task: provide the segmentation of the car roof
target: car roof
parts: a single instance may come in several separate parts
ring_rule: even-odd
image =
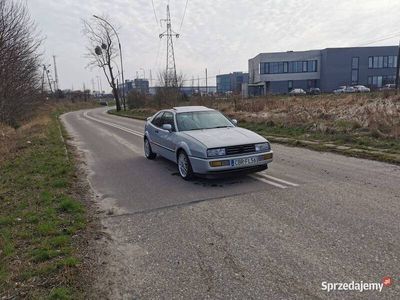
[[[213,109],[208,108],[204,106],[182,106],[178,107],[174,107],[173,110],[178,113],[187,112],[204,111],[213,111]]]

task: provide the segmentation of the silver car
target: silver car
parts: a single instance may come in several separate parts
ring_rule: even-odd
[[[145,156],[149,159],[154,159],[158,155],[177,163],[180,176],[185,180],[189,180],[195,175],[210,177],[221,174],[240,172],[257,172],[267,169],[273,158],[273,152],[268,141],[261,136],[249,130],[237,126],[236,120],[231,120],[215,110],[199,106],[190,106],[188,107],[177,107],[167,110],[163,110],[148,118],[145,125],[144,144]]]

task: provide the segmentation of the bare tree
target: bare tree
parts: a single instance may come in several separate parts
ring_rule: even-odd
[[[166,71],[164,71],[159,73],[158,78],[159,76],[159,82],[160,86],[156,92],[155,99],[159,108],[164,107],[164,106],[168,107],[172,105],[177,105],[182,99],[182,93],[181,89],[185,81],[183,74],[179,74],[176,81],[172,76],[167,76]]]
[[[0,0],[0,121],[9,124],[13,126],[17,126],[19,121],[27,117],[40,102],[40,60],[41,56],[38,50],[42,41],[30,16],[26,7],[23,3],[10,0]]]
[[[88,41],[87,51],[87,56],[90,60],[88,66],[91,67],[97,67],[101,68],[112,90],[116,103],[117,111],[121,111],[121,104],[118,91],[118,87],[116,83],[116,78],[113,67],[114,61],[118,56],[116,37],[114,32],[107,22],[105,22],[99,19],[96,19],[91,22],[84,20],[83,23],[83,32]],[[103,19],[107,19],[103,17]]]

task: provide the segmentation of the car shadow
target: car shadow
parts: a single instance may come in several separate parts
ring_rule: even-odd
[[[213,188],[222,188],[227,186],[245,183],[249,181],[253,181],[253,179],[246,174],[230,174],[219,177],[215,178],[208,178],[197,176],[195,176],[191,181],[185,181],[189,184],[193,184],[198,186],[202,186],[206,188],[212,187]],[[154,160],[160,163],[160,167],[164,167],[165,170],[172,176],[176,176],[181,180],[185,182],[184,180],[180,178],[180,175],[177,169],[177,165],[169,160],[159,156]]]

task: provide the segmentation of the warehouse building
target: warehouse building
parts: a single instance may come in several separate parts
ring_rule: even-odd
[[[217,89],[217,93],[221,94],[230,93],[236,94],[240,94],[242,90],[242,84],[245,83],[247,84],[249,79],[249,75],[248,73],[238,72],[232,72],[234,73],[217,75],[216,77]]]
[[[379,88],[387,84],[395,82],[398,50],[398,46],[384,46],[382,47],[363,47],[341,48],[329,48],[321,50],[299,51],[293,51],[273,53],[262,53],[249,60],[249,84],[245,89],[250,96],[270,94],[281,94],[286,93],[295,88],[301,88],[307,91],[311,88],[320,88],[322,92],[331,92],[340,86],[363,85],[373,88]]]

